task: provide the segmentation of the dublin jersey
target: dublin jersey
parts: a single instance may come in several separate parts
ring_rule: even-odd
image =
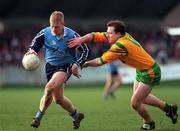
[[[144,70],[149,69],[153,66],[155,62],[154,60],[142,47],[132,36],[127,33],[126,34],[122,36],[114,43],[113,44],[109,50],[103,54],[101,58],[101,62],[106,63],[110,63],[115,60],[118,59],[120,59],[123,63],[140,70]],[[94,42],[107,42],[107,40],[106,33],[102,33],[96,32],[98,33],[91,33],[93,37]]]
[[[89,49],[86,44],[82,44],[78,49],[74,48],[68,48],[67,44],[69,40],[69,39],[80,36],[77,33],[71,29],[67,27],[64,27],[64,35],[62,38],[58,37],[52,33],[51,28],[52,27],[47,27],[39,32],[33,40],[31,46],[30,44],[30,48],[34,50],[35,52],[39,52],[39,50],[43,47],[44,47],[45,57],[46,62],[50,63],[51,65],[55,65],[55,66],[59,65],[60,66],[71,63],[77,63],[78,65],[82,65],[87,59],[89,55]]]

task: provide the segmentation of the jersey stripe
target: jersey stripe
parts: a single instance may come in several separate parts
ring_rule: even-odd
[[[82,65],[88,58],[90,50],[89,49],[88,47],[85,43],[81,45],[78,49],[81,53],[81,55],[76,62],[78,63],[76,64]],[[75,32],[74,37],[79,37],[80,35],[76,33]],[[79,50],[79,48],[80,48],[80,49]]]
[[[117,42],[114,44],[121,48],[125,51],[126,55],[128,54],[128,51],[125,46],[124,47],[121,43]]]

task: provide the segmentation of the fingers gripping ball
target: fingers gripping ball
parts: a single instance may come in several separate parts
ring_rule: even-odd
[[[40,61],[39,57],[35,54],[27,54],[26,56],[25,54],[22,60],[22,64],[25,69],[30,71],[35,70],[40,66]]]

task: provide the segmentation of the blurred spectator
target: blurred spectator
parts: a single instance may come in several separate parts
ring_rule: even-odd
[[[176,42],[175,43],[175,48],[174,55],[175,59],[179,60],[180,58],[180,37],[178,37]],[[178,40],[178,38],[179,38],[179,39]]]
[[[167,64],[168,60],[168,56],[167,53],[166,48],[162,46],[162,48],[161,46],[157,54],[157,57],[161,64]]]

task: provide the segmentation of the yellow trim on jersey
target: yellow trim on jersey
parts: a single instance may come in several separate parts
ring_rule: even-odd
[[[105,64],[105,63],[101,57],[100,56],[100,60],[101,64]]]
[[[123,50],[119,52],[123,54],[123,55],[127,55],[128,53],[128,51],[125,46],[122,46],[124,45],[118,42],[117,42],[114,44],[123,49]]]
[[[104,63],[110,63],[115,60],[118,59],[122,61],[124,63],[137,69],[142,70],[150,69],[155,62],[154,60],[142,47],[134,38],[127,33],[124,36],[119,38],[111,47],[108,51],[103,54],[101,58]],[[99,38],[101,37],[99,36],[98,36]],[[96,36],[96,33],[95,34]]]

